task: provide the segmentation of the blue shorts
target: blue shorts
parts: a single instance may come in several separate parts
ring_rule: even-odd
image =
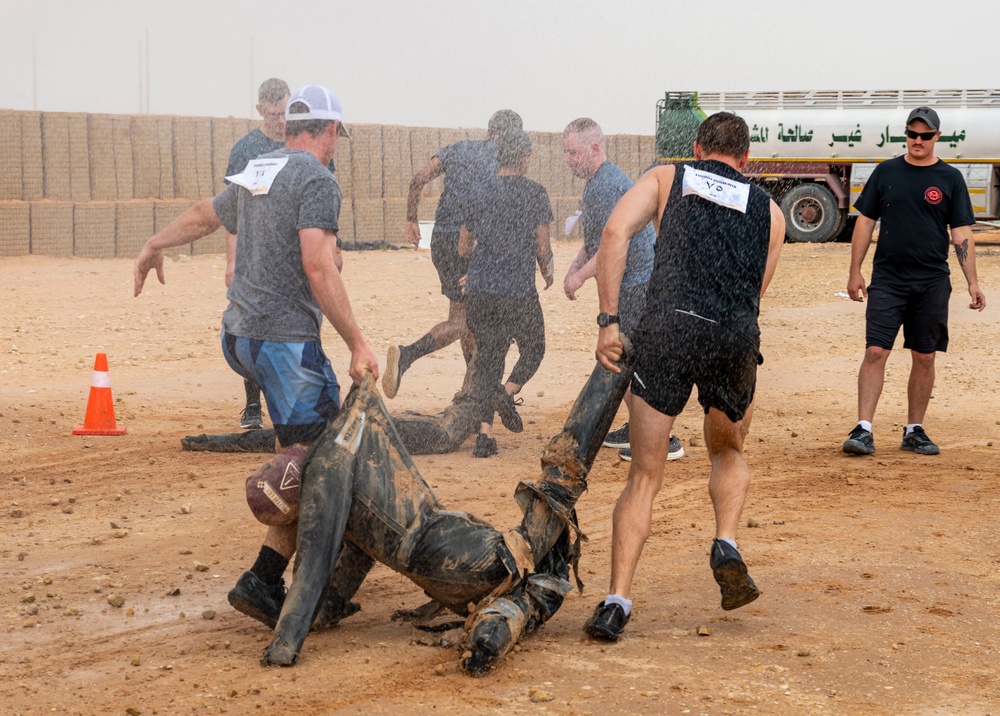
[[[340,387],[329,361],[318,342],[301,343],[266,341],[235,336],[222,331],[221,340],[224,355],[231,368],[241,376],[260,384],[279,443],[285,448],[297,442],[311,442],[321,434],[327,423],[338,414],[340,407]]]

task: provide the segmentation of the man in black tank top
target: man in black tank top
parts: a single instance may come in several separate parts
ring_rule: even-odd
[[[653,500],[661,487],[668,446],[660,437],[670,433],[675,418],[683,409],[695,384],[705,414],[704,433],[712,465],[709,488],[716,518],[716,538],[711,545],[710,564],[722,593],[722,609],[737,609],[760,595],[736,547],[736,533],[749,485],[749,471],[741,453],[751,417],[760,345],[757,318],[760,298],[773,275],[784,237],[784,220],[779,209],[763,190],[746,182],[740,172],[749,157],[749,132],[745,121],[731,113],[717,113],[701,124],[694,147],[695,161],[652,169],[622,198],[606,224],[597,257],[597,275],[600,306],[597,360],[612,371],[623,350],[617,322],[618,297],[629,238],[651,219],[659,226],[654,267],[645,311],[637,332],[635,373],[632,383],[634,403],[630,416],[632,460],[627,484],[613,512],[611,591],[583,628],[594,637],[617,640],[631,615],[631,583],[644,544],[649,535]]]

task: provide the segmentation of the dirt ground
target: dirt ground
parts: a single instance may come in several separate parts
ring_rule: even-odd
[[[166,286],[153,282],[133,300],[130,261],[25,257],[0,259],[0,470],[4,493],[0,565],[0,712],[12,714],[368,713],[997,714],[1000,710],[996,665],[1000,646],[998,479],[1000,472],[1000,293],[1000,236],[979,235],[978,270],[990,303],[984,313],[968,311],[964,279],[953,261],[952,349],[938,358],[937,388],[925,425],[943,452],[930,458],[899,451],[909,358],[901,348],[891,358],[875,428],[878,452],[869,458],[846,457],[839,448],[855,418],[856,372],[863,349],[863,306],[844,297],[850,245],[788,245],[762,309],[763,353],[757,408],[747,447],[753,478],[739,543],[763,597],[741,610],[723,613],[707,561],[714,524],[706,487],[708,468],[697,405],[681,414],[676,429],[688,455],[670,464],[635,587],[635,612],[624,639],[614,645],[590,642],[580,628],[607,588],[612,508],[628,472],[613,450],[602,450],[577,510],[588,537],[580,567],[586,593],[571,593],[559,613],[487,677],[473,680],[458,669],[460,652],[389,618],[395,609],[421,605],[424,595],[405,579],[378,565],[358,595],[363,610],[334,629],[310,635],[295,668],[266,670],[257,663],[270,631],[230,608],[225,594],[254,559],[264,532],[245,507],[242,482],[267,456],[183,453],[178,439],[189,434],[236,430],[243,389],[222,359],[217,337],[224,300],[222,256],[168,261]],[[542,296],[549,346],[539,373],[524,390],[524,433],[497,431],[501,455],[485,461],[471,458],[472,440],[456,454],[415,458],[425,478],[447,506],[472,512],[505,529],[521,519],[511,495],[518,480],[537,476],[541,446],[558,431],[594,362],[596,287],[590,281],[573,304],[556,287]],[[347,253],[344,274],[356,314],[373,348],[382,356],[390,342],[411,342],[446,313],[428,251]],[[420,361],[406,375],[391,409],[440,410],[458,387],[463,364],[457,345]],[[118,421],[129,429],[124,437],[73,437],[70,431],[83,420],[95,353],[107,352]],[[323,338],[339,375],[347,378],[344,346],[327,325]],[[559,280],[580,245],[562,242],[555,247]]]

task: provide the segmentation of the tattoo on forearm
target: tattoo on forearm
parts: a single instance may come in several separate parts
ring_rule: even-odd
[[[954,243],[957,258],[960,265],[964,265],[965,262],[968,255],[968,249],[969,243],[968,239],[964,239],[961,243]]]

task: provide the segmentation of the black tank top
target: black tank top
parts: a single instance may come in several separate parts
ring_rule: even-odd
[[[745,335],[759,345],[759,295],[764,276],[770,236],[770,199],[766,192],[748,182],[738,171],[720,161],[705,160],[676,165],[676,172],[661,222],[655,249],[655,263],[649,286],[645,329],[655,332],[662,330],[674,311],[690,312],[717,322]],[[696,194],[683,195],[683,180],[686,165],[750,188],[745,212],[715,203]]]

